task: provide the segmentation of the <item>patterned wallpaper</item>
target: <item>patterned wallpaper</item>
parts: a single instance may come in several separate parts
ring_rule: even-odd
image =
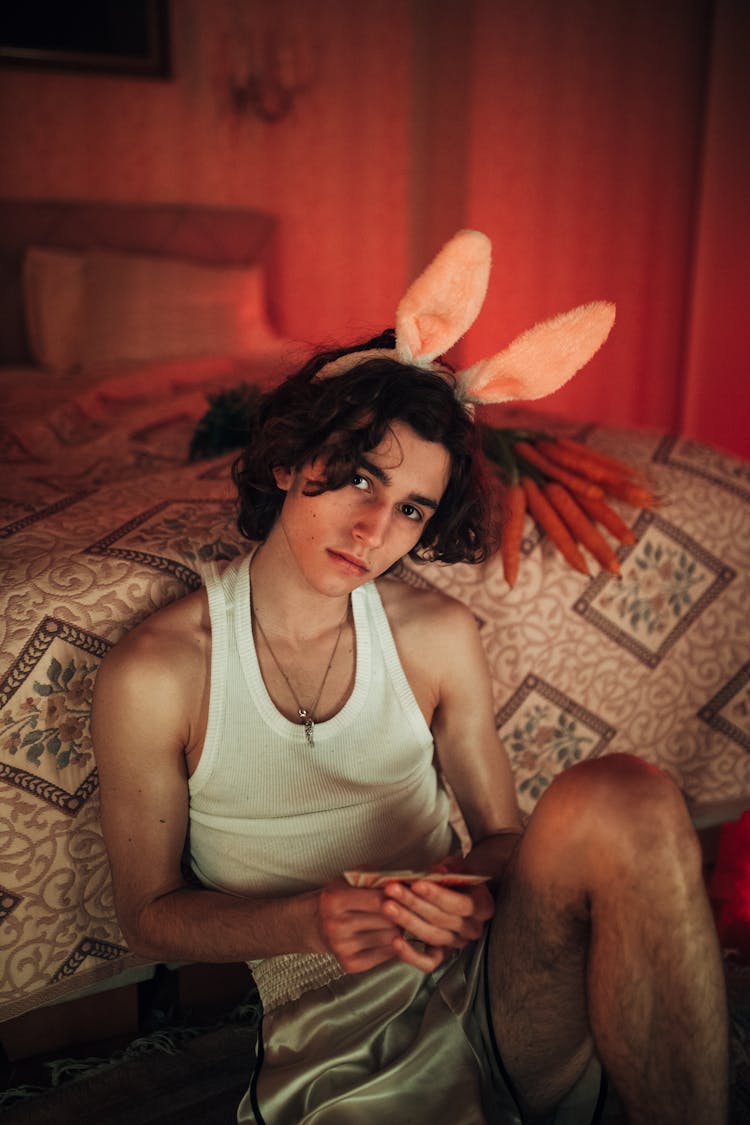
[[[183,201],[256,207],[281,215],[283,329],[294,338],[315,340],[341,333],[358,335],[372,324],[391,323],[393,299],[406,278],[409,121],[405,112],[410,36],[408,5],[400,3],[354,3],[324,0],[314,5],[274,3],[280,23],[310,40],[317,78],[286,120],[270,124],[232,110],[229,79],[246,53],[238,43],[244,6],[234,0],[183,0],[173,7],[174,79],[166,82],[94,75],[0,70],[0,129],[5,157],[0,170],[0,196]]]

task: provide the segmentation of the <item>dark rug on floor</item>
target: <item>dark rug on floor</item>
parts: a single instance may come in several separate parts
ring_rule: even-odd
[[[50,1075],[48,1086],[27,1085],[0,1092],[0,1115],[3,1125],[231,1125],[236,1119],[237,1106],[248,1085],[254,1051],[259,1011],[256,1002],[241,1005],[222,1021],[210,1027],[168,1027],[136,1039],[107,1058],[87,1057],[59,1059],[45,1065]]]
[[[743,965],[730,960],[725,963],[727,986],[731,1023],[730,1056],[731,1125],[747,1125],[750,1120],[750,964]]]

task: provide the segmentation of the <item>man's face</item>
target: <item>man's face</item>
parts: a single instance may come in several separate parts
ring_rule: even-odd
[[[319,458],[298,471],[274,469],[277,485],[287,493],[275,531],[282,533],[295,564],[312,588],[336,597],[382,574],[416,545],[442,496],[450,476],[450,456],[443,445],[421,439],[410,426],[396,420],[379,446],[367,454],[350,481],[341,488],[306,496],[303,491],[324,475],[325,461]]]

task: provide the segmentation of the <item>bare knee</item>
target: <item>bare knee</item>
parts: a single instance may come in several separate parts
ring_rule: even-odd
[[[535,830],[540,843],[556,852],[560,862],[580,864],[585,868],[605,873],[612,868],[661,862],[693,871],[700,871],[700,851],[683,798],[678,788],[662,770],[632,755],[616,754],[590,760],[570,768],[556,778],[537,806],[529,828]]]

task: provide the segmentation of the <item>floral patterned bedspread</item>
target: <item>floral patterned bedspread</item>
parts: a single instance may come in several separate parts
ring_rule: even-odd
[[[185,454],[195,422],[205,408],[203,384],[227,385],[259,374],[217,363],[189,374],[178,367],[113,380],[36,420],[17,424],[0,434],[0,905],[0,1021],[139,964],[127,948],[114,917],[109,871],[98,821],[97,777],[88,724],[95,674],[105,652],[132,626],[155,609],[199,586],[209,561],[231,558],[245,548],[235,528],[228,456],[188,465]],[[493,671],[498,732],[511,756],[522,807],[528,812],[556,774],[580,759],[621,750],[633,751],[669,770],[691,803],[750,798],[750,467],[707,447],[658,434],[575,427],[560,427],[617,456],[644,465],[663,503],[652,513],[620,509],[637,533],[636,545],[619,549],[623,578],[595,573],[590,580],[569,569],[528,521],[518,582],[509,590],[498,557],[479,567],[401,564],[405,582],[435,585],[465,602],[475,614]]]
[[[750,465],[702,444],[659,433],[564,425],[555,427],[618,459],[643,468],[660,503],[655,510],[639,511],[622,504],[618,510],[635,532],[636,544],[617,548],[622,577],[599,571],[588,578],[569,568],[528,518],[518,581],[512,590],[505,584],[499,557],[479,567],[401,566],[406,580],[434,585],[466,603],[476,615],[493,672],[498,732],[511,757],[521,809],[528,814],[554,776],[577,761],[610,752],[631,752],[665,769],[679,786],[696,819],[711,806],[750,807],[750,514]]]

